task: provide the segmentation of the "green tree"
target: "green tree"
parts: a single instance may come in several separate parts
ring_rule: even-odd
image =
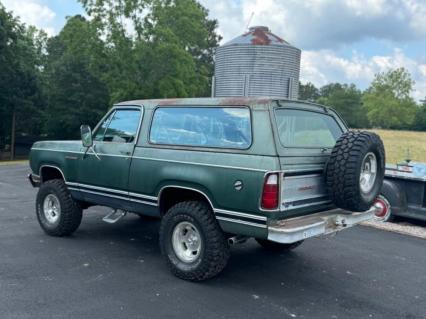
[[[309,82],[305,84],[299,83],[299,100],[314,102],[316,102],[320,95],[319,89],[313,84]]]
[[[372,126],[388,129],[406,129],[411,127],[415,119],[416,109],[416,104],[411,95],[413,89],[414,83],[408,71],[402,67],[397,69],[386,72],[377,74],[371,85],[364,94],[363,99],[364,104],[367,110],[367,116]]]
[[[419,105],[416,111],[416,114],[414,123],[414,127],[413,127],[415,130],[426,131],[426,99],[425,99],[421,101],[423,103]]]
[[[78,15],[68,19],[66,24],[59,34],[48,41],[47,49],[48,55],[45,73],[46,88],[48,99],[48,105],[45,120],[45,131],[54,138],[77,138],[79,134],[79,125],[84,124],[94,125],[107,110],[109,103],[109,94],[107,86],[103,80],[102,75],[106,68],[107,58],[104,45],[100,39],[96,29],[83,17]]]
[[[89,0],[80,0],[87,12],[93,19],[93,23],[98,29],[100,34],[105,35],[109,59],[109,69],[105,76],[111,93],[112,102],[124,99],[205,96],[209,96],[214,65],[213,60],[214,50],[218,45],[221,37],[216,33],[217,21],[208,19],[208,11],[195,0]]]
[[[10,145],[11,159],[14,155],[14,151],[15,137],[17,132],[28,134],[33,133],[37,128],[37,114],[42,104],[42,100],[39,74],[40,76],[41,48],[36,46],[41,44],[43,38],[42,33],[36,32],[35,28],[28,28],[9,12],[7,12],[4,6],[0,3],[0,88],[0,117],[2,120],[0,123],[0,148],[5,146],[6,144]],[[33,122],[29,120],[28,114],[34,114]]]
[[[46,122],[46,128],[51,137],[62,139],[75,138],[79,138],[79,125],[84,124],[95,125],[108,108],[109,98],[108,92],[105,84],[89,70],[87,64],[77,58],[67,56],[63,56],[49,79],[49,95]]]
[[[368,127],[368,120],[366,116],[365,111],[362,105],[362,94],[360,90],[358,90],[354,84],[345,84],[333,83],[322,87],[320,90],[321,94],[317,101],[321,104],[330,106],[338,112],[348,124],[352,128],[364,128]]]
[[[144,29],[144,38],[147,43],[154,46],[154,50],[167,51],[169,48],[173,53],[174,58],[172,60],[171,66],[174,70],[173,80],[170,78],[166,85],[163,80],[163,85],[170,88],[176,85],[175,80],[176,79],[183,84],[186,90],[178,90],[182,95],[177,96],[209,96],[211,92],[210,87],[210,81],[213,75],[214,67],[214,63],[213,58],[215,49],[219,44],[221,38],[215,31],[217,27],[217,21],[208,19],[208,11],[195,0],[181,0],[177,1],[169,0],[157,0],[153,2],[151,13],[145,18]],[[159,54],[164,57],[162,63],[168,61],[169,55]],[[193,63],[189,63],[192,58]],[[181,59],[182,64],[178,63]]]

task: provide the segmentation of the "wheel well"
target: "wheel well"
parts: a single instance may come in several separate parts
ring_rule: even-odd
[[[160,212],[161,216],[164,216],[169,209],[176,204],[180,202],[192,200],[190,201],[201,201],[205,203],[213,210],[213,208],[211,203],[205,194],[195,190],[175,187],[169,187],[161,191],[159,204]]]
[[[49,180],[58,179],[64,180],[64,177],[62,173],[59,168],[54,167],[46,166],[41,168],[40,176],[42,182],[45,182]]]

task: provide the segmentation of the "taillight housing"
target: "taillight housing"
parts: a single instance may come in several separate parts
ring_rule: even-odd
[[[274,210],[278,208],[279,204],[279,173],[270,173],[265,176],[261,200],[261,208],[267,210]]]

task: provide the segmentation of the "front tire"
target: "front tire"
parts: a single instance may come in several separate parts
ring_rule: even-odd
[[[275,252],[281,252],[290,251],[296,248],[302,244],[303,240],[295,242],[295,243],[288,244],[278,243],[263,239],[256,239],[256,240],[260,246],[267,250]]]
[[[217,221],[208,205],[199,201],[185,201],[177,204],[170,208],[161,221],[160,234],[160,245],[162,253],[172,273],[179,278],[191,281],[202,281],[213,277],[220,273],[225,267],[229,258],[229,246],[225,237]]]
[[[39,223],[42,229],[50,236],[69,236],[78,229],[82,219],[82,209],[71,196],[63,180],[56,179],[54,180],[50,180],[40,185],[36,201],[36,212]]]

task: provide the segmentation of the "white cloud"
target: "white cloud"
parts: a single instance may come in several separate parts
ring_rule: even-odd
[[[201,0],[202,4],[210,10],[211,16],[218,19],[220,23],[220,29],[225,41],[229,40],[243,32],[252,12],[254,16],[251,25],[267,25],[276,33],[282,36],[291,43],[305,49],[325,49],[334,48],[368,38],[383,39],[401,42],[409,40],[422,39],[426,38],[426,2],[421,0],[287,0]]]
[[[311,82],[318,86],[322,86],[328,83],[336,82],[351,83],[355,83],[362,88],[366,88],[373,79],[375,74],[396,68],[403,67],[407,69],[416,83],[413,97],[418,100],[423,99],[426,95],[426,64],[407,57],[401,49],[396,48],[391,55],[387,56],[376,55],[371,57],[366,57],[355,52],[351,58],[344,58],[337,56],[335,52],[330,50],[310,51],[304,51],[302,54],[302,60],[301,81],[304,83]]]
[[[303,82],[311,82],[318,86],[333,82],[354,83],[363,89],[368,86],[376,73],[385,71],[391,68],[404,67],[408,69],[416,83],[414,97],[418,99],[426,97],[426,64],[408,57],[402,49],[395,48],[389,55],[374,54],[374,47],[369,47],[369,57],[357,51],[348,56],[342,57],[340,48],[346,49],[358,42],[366,40],[388,50],[388,46],[405,47],[411,41],[423,41],[426,37],[426,0],[274,0],[200,0],[210,11],[210,16],[219,20],[219,32],[224,36],[224,43],[243,33],[253,11],[254,15],[250,25],[266,25],[275,33],[296,46],[302,48],[302,68],[301,77]]]
[[[56,16],[56,13],[47,6],[41,4],[36,1],[32,0],[1,0],[7,9],[13,11],[15,15],[17,15],[20,17],[21,21],[27,24],[36,26],[36,27],[44,29],[49,35],[55,34],[55,30],[52,26],[52,23]]]

